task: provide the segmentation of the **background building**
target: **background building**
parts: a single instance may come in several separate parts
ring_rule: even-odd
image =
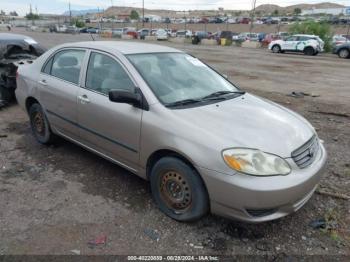
[[[319,14],[338,15],[350,15],[350,7],[346,7],[342,8],[314,8],[302,10],[301,16],[302,15],[315,15]]]

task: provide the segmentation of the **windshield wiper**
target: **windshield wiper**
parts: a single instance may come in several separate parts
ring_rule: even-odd
[[[198,103],[203,101],[202,100],[196,99],[184,99],[186,100],[181,100],[174,102],[165,104],[165,106],[170,107],[182,106],[185,105]]]
[[[216,92],[215,92],[209,95],[203,97],[202,99],[205,100],[213,98],[217,98],[221,97],[225,95],[232,94],[237,94],[242,95],[246,93],[243,91],[218,91]]]

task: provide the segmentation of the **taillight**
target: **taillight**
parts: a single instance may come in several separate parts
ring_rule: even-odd
[[[19,75],[18,70],[16,72],[16,81],[18,79]]]

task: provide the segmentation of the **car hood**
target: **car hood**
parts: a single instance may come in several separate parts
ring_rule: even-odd
[[[183,122],[183,129],[185,133],[192,129],[193,140],[203,139],[203,143],[211,144],[210,147],[221,151],[226,148],[237,147],[244,147],[258,149],[266,152],[275,154],[285,158],[291,157],[291,152],[298,148],[311,138],[315,133],[314,128],[301,116],[279,105],[264,99],[246,93],[245,95],[225,101],[209,105],[186,109],[172,110],[178,121],[176,122]]]

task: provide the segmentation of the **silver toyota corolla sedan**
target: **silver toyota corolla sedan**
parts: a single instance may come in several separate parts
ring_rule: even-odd
[[[189,221],[199,219],[208,212],[249,222],[261,222],[279,218],[298,210],[310,199],[321,177],[321,172],[326,160],[326,152],[313,127],[301,116],[275,103],[244,92],[210,67],[191,55],[169,47],[147,44],[99,41],[93,42],[70,43],[56,47],[47,52],[30,65],[23,66],[18,69],[16,96],[21,107],[28,113],[34,137],[42,144],[52,143],[57,134],[127,169],[150,182],[153,198],[159,208],[167,215],[179,221]]]

